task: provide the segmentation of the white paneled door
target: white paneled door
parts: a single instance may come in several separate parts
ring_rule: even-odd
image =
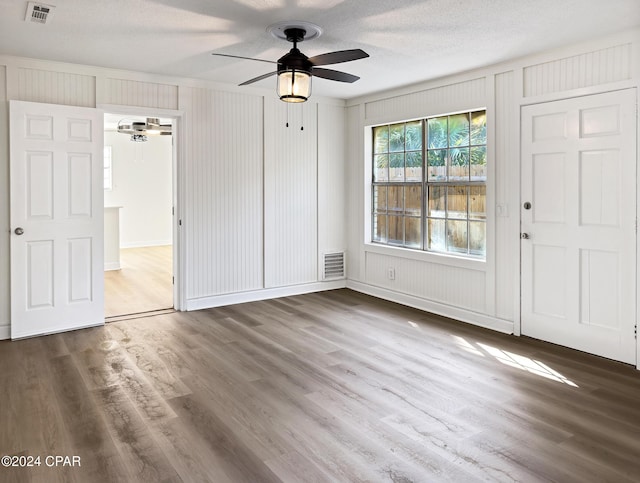
[[[522,304],[522,334],[627,363],[636,363],[635,323],[636,265],[636,89],[626,90],[522,107],[522,204],[521,208]]]
[[[101,110],[26,102],[10,101],[11,276],[11,335],[13,339],[104,324],[103,235],[103,115]]]

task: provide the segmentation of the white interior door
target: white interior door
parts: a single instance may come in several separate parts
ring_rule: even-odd
[[[11,274],[11,335],[13,339],[104,324],[103,233],[103,112],[94,109],[14,101],[10,102]]]
[[[636,150],[635,89],[620,91],[522,107],[522,188],[521,229],[525,238],[521,239],[522,273],[522,334],[628,363],[636,363],[634,328],[635,324],[636,264]]]

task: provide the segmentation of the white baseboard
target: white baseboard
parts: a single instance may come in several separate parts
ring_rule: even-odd
[[[291,286],[280,287],[228,294],[187,300],[185,306],[185,310],[189,311],[256,301],[323,291],[337,289],[346,287],[346,280],[335,280],[337,281],[311,283]]]
[[[140,241],[136,241],[124,243],[121,243],[120,246],[121,249],[130,248],[137,248],[157,246],[163,246],[172,245],[173,243],[172,238],[167,240],[158,240]]]
[[[0,325],[0,340],[10,339],[10,325]]]
[[[104,271],[119,270],[121,269],[121,265],[120,262],[105,262],[104,267]]]
[[[500,332],[508,334],[513,334],[513,322],[493,317],[487,315],[432,301],[414,296],[397,292],[351,280],[348,280],[346,287],[353,290],[386,300],[398,303],[432,313]]]

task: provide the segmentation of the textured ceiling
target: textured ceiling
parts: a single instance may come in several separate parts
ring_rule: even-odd
[[[266,30],[270,24],[285,20],[301,20],[318,24],[324,31],[322,37],[301,44],[300,49],[309,56],[335,50],[361,48],[370,54],[370,58],[329,67],[359,75],[362,79],[352,85],[314,78],[313,93],[340,98],[351,98],[381,90],[410,84],[633,28],[640,25],[640,4],[633,0],[386,0],[44,0],[56,8],[51,21],[45,25],[24,21],[28,2],[19,0],[0,0],[0,53],[4,54],[203,79],[235,84],[268,72],[273,68],[265,63],[210,56],[214,52],[276,60],[290,48],[290,43],[273,38]],[[254,85],[258,87],[276,88],[273,76]]]

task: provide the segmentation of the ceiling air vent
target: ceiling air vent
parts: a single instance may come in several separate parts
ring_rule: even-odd
[[[53,12],[56,7],[52,5],[43,4],[34,2],[28,2],[27,10],[25,18],[25,21],[35,22],[36,23],[45,24],[49,22],[53,16]]]
[[[344,252],[338,252],[334,253],[324,253],[324,265],[323,278],[324,280],[331,279],[339,279],[345,277],[345,256]]]

